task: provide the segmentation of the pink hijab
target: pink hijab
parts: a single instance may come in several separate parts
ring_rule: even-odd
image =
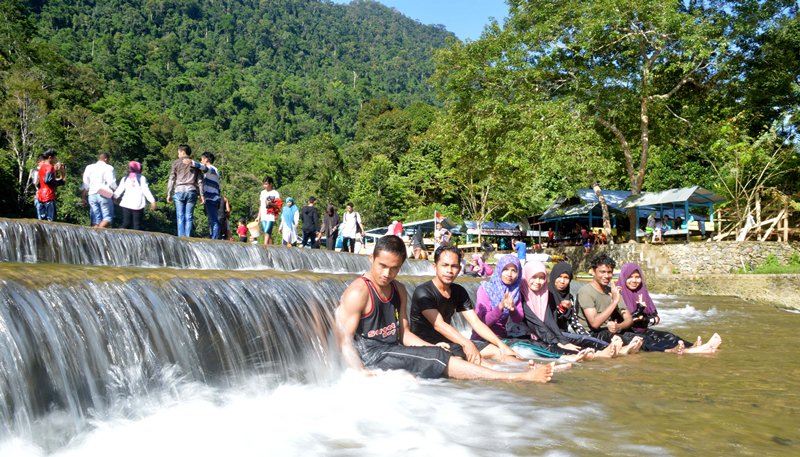
[[[526,262],[523,271],[523,283],[521,286],[522,293],[526,304],[542,322],[544,322],[549,298],[549,291],[547,285],[547,272],[544,264],[538,261]],[[528,285],[530,278],[541,273],[545,275],[545,281],[540,290],[535,293],[531,291]]]
[[[138,178],[141,172],[141,164],[136,161],[131,161],[129,164],[129,172],[127,176],[126,185],[132,188],[138,187]]]

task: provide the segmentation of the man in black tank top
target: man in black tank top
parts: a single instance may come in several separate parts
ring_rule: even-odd
[[[343,294],[335,312],[337,334],[344,359],[350,367],[360,370],[371,369],[387,370],[402,369],[421,377],[448,377],[460,379],[491,379],[547,382],[552,378],[553,364],[524,367],[524,371],[514,372],[498,372],[452,356],[445,350],[421,339],[410,330],[406,312],[407,294],[404,287],[396,282],[395,278],[406,258],[405,244],[398,236],[389,235],[381,238],[376,244],[371,260],[370,270],[350,284]]]
[[[475,364],[481,364],[485,357],[495,361],[510,362],[519,361],[519,355],[502,341],[478,316],[474,310],[474,305],[466,290],[454,282],[461,268],[462,253],[456,246],[441,246],[434,255],[435,278],[417,287],[413,293],[410,315],[410,327],[413,332],[428,343],[437,344],[447,349],[453,354]],[[473,341],[463,335],[452,326],[452,316],[459,312],[476,333],[486,341]]]

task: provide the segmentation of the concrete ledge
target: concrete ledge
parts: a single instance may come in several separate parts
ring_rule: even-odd
[[[694,295],[733,296],[749,301],[773,305],[778,307],[800,309],[800,274],[769,275],[765,274],[719,274],[711,275],[658,275],[653,278],[648,278],[648,288],[653,292],[667,294]]]

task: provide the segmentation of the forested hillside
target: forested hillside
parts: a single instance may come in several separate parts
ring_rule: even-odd
[[[164,111],[192,130],[212,129],[224,133],[227,139],[274,144],[281,141],[292,142],[323,132],[353,138],[357,112],[362,102],[381,96],[403,107],[414,101],[432,102],[435,96],[425,81],[433,72],[432,48],[443,47],[449,32],[421,25],[375,2],[357,2],[350,6],[303,0],[227,0],[223,1],[183,0],[136,0],[78,1],[56,0],[30,6],[37,19],[39,34],[46,39],[70,62],[89,65],[102,80],[109,83],[107,91],[121,94],[155,112]]]
[[[744,221],[760,195],[800,211],[797,138],[800,107],[800,6],[792,0],[690,2],[599,0],[509,0],[509,18],[502,24],[488,24],[481,39],[463,44],[441,27],[422,25],[374,1],[356,0],[347,6],[312,0],[36,0],[1,0],[0,5],[0,187],[0,215],[33,217],[27,173],[46,146],[55,148],[68,169],[68,184],[60,190],[58,219],[86,224],[88,211],[79,205],[79,175],[100,151],[109,151],[119,176],[129,160],[141,161],[161,206],[146,216],[147,229],[174,233],[174,209],[165,203],[168,168],[180,143],[217,154],[223,192],[232,202],[233,218],[254,216],[263,175],[275,176],[280,193],[302,203],[311,195],[340,207],[352,200],[370,227],[396,219],[429,218],[435,209],[455,218],[517,220],[541,211],[556,197],[590,185],[641,192],[699,184],[728,197],[736,219]],[[198,234],[207,234],[202,209],[197,210]]]

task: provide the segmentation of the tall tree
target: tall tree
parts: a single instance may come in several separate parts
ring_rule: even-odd
[[[4,90],[6,97],[0,109],[0,128],[8,144],[8,150],[16,165],[16,172],[17,196],[19,207],[23,206],[26,199],[26,188],[28,184],[27,170],[31,164],[42,123],[47,115],[47,103],[49,96],[41,74],[32,69],[14,67],[7,75],[4,82]]]
[[[524,53],[524,59],[519,62],[524,70],[529,70],[527,77],[540,81],[539,87],[556,97],[569,97],[587,108],[587,127],[599,126],[619,147],[632,194],[640,193],[644,183],[651,146],[651,132],[655,119],[673,116],[680,118],[680,113],[671,102],[686,86],[703,86],[711,81],[719,61],[729,50],[726,27],[731,21],[724,2],[681,2],[658,0],[635,2],[612,0],[585,2],[577,0],[511,0],[506,32],[511,35],[510,42]],[[635,216],[631,214],[631,231],[636,229]]]

